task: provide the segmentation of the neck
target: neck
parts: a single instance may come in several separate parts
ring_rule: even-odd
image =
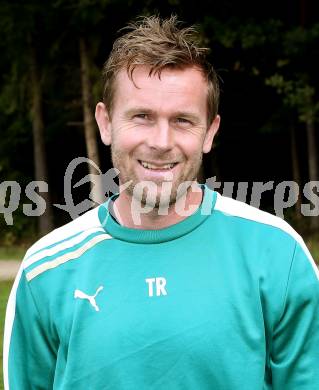
[[[156,230],[164,228],[180,222],[195,212],[202,202],[203,192],[196,182],[188,189],[186,194],[178,199],[176,202],[164,210],[153,208],[147,213],[145,208],[141,208],[140,213],[134,212],[132,205],[134,205],[132,196],[125,191],[121,192],[118,198],[115,200],[114,205],[115,216],[120,224],[126,227],[131,228],[147,230]]]

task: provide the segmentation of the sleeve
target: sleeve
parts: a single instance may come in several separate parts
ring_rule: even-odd
[[[52,342],[45,328],[30,288],[29,283],[26,279],[24,272],[20,270],[17,276],[10,295],[7,307],[5,325],[3,358],[4,380],[5,390],[9,390],[44,389],[48,390],[53,388],[54,374],[56,359]]]
[[[273,332],[272,345],[270,357],[270,364],[273,389],[298,390],[319,390],[319,273],[317,268],[307,249],[303,244],[304,249],[297,243],[295,249],[294,255],[291,266],[286,290],[286,294],[281,318],[274,328]]]

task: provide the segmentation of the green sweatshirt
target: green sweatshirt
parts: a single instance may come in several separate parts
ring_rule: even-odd
[[[222,196],[206,188],[202,205],[195,213],[181,222],[161,230],[143,230],[126,228],[118,224],[109,213],[107,202],[39,240],[27,253],[15,282],[8,302],[4,342],[4,367],[5,389],[113,390],[176,389],[258,390],[267,389],[290,390],[319,390],[319,272],[301,237],[283,220],[240,202]]]

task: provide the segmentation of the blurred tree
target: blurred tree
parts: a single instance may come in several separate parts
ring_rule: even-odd
[[[45,138],[45,128],[43,116],[43,101],[42,86],[38,63],[36,50],[36,46],[33,39],[29,33],[28,38],[28,43],[29,51],[28,55],[29,63],[29,70],[31,85],[30,84],[31,102],[30,112],[32,123],[33,134],[34,156],[35,177],[36,181],[43,181],[48,183],[48,173],[46,157]],[[46,205],[44,214],[39,217],[39,234],[42,236],[54,229],[52,207],[50,199],[49,191],[41,193],[45,201]]]
[[[202,28],[205,44],[212,47],[211,60],[225,81],[222,85],[222,130],[219,137],[219,145],[212,155],[217,162],[222,181],[231,178],[246,180],[262,180],[266,175],[284,177],[289,173],[289,154],[293,166],[294,180],[301,183],[306,175],[302,158],[297,158],[303,147],[302,141],[307,133],[299,130],[306,127],[306,114],[299,104],[285,102],[286,96],[284,90],[280,94],[277,86],[273,85],[272,77],[282,76],[285,83],[292,83],[293,88],[301,87],[297,83],[299,76],[309,88],[303,91],[304,95],[308,93],[308,106],[316,105],[318,78],[318,49],[310,38],[315,36],[314,24],[306,23],[303,33],[295,32],[296,24],[300,24],[295,7],[288,8],[271,0],[272,8],[266,3],[253,3],[245,8],[243,4],[230,0],[218,4],[208,0],[198,0],[195,8],[178,0],[127,0],[61,0],[37,2],[33,1],[12,0],[6,4],[0,2],[0,32],[4,38],[0,43],[2,54],[0,78],[1,83],[0,108],[3,114],[0,118],[2,136],[0,146],[0,173],[7,178],[15,177],[22,183],[31,179],[32,161],[29,157],[32,141],[31,137],[35,106],[31,116],[33,86],[37,82],[31,82],[32,47],[40,86],[39,93],[46,140],[50,142],[48,156],[50,177],[54,184],[50,188],[50,194],[60,203],[63,191],[61,178],[70,159],[85,154],[85,147],[92,160],[98,161],[98,146],[96,128],[93,124],[93,101],[101,99],[100,70],[117,36],[117,30],[137,15],[158,13],[164,17],[174,12],[187,24],[197,22]],[[214,164],[209,156],[205,166],[207,176],[215,176]],[[106,158],[101,161],[105,168],[111,164],[107,151]],[[266,147],[277,148],[278,153],[269,153]],[[83,186],[81,195],[87,196],[88,186]],[[288,134],[291,134],[291,153],[287,143]],[[64,219],[58,222],[64,223],[69,218],[62,213]],[[261,133],[262,128],[268,128],[269,133]],[[313,127],[317,125],[317,117],[315,113]],[[291,16],[280,19],[285,12]],[[295,132],[283,132],[294,128]],[[60,218],[57,210],[54,218]]]
[[[265,84],[274,88],[277,93],[281,98],[282,106],[277,108],[283,112],[288,111],[290,119],[287,126],[290,130],[291,163],[294,180],[300,185],[301,183],[298,153],[295,131],[296,126],[293,117],[297,117],[300,124],[305,124],[308,149],[308,163],[309,179],[316,182],[319,178],[315,130],[315,125],[318,121],[319,113],[318,91],[317,86],[319,81],[317,69],[319,65],[319,52],[317,43],[319,36],[319,24],[314,24],[303,27],[298,26],[288,27],[277,20],[270,20],[258,23],[254,20],[243,22],[237,18],[233,18],[225,23],[210,17],[206,17],[203,26],[210,34],[212,45],[214,41],[231,52],[229,67],[238,73],[247,73],[264,80]],[[319,217],[311,218],[311,225],[313,229],[319,229]],[[310,197],[311,203],[316,204],[317,195],[311,192]],[[299,195],[296,214],[300,216],[300,208],[301,200]],[[304,61],[311,56],[312,61]],[[282,115],[282,123],[286,115]]]
[[[266,79],[266,84],[274,87],[279,95],[283,95],[283,103],[288,107],[297,111],[300,122],[305,123],[308,149],[308,164],[309,180],[313,182],[318,182],[319,177],[315,129],[315,124],[318,120],[319,108],[319,101],[315,101],[315,88],[307,83],[305,74],[300,75],[296,74],[297,80],[285,80],[283,75],[277,73]],[[314,230],[319,228],[319,218],[314,216],[311,220],[311,226]],[[314,192],[310,192],[309,199],[314,206],[316,204],[317,196]]]
[[[283,101],[284,105],[297,112],[299,121],[305,125],[307,142],[308,158],[308,177],[311,182],[318,182],[319,178],[319,171],[317,153],[317,143],[315,126],[319,119],[319,92],[318,88],[319,82],[318,71],[319,61],[318,57],[319,23],[309,24],[306,23],[308,12],[308,2],[305,0],[300,0],[300,25],[287,31],[283,36],[281,41],[282,57],[276,62],[277,68],[275,73],[266,79],[266,83],[276,89],[277,93],[283,96]],[[310,225],[313,230],[319,229],[319,217],[312,217]],[[309,199],[314,206],[316,204],[317,194],[311,191],[309,195]],[[310,61],[304,61],[308,56],[313,59]],[[318,185],[316,190],[319,191]]]
[[[98,152],[97,133],[95,120],[93,114],[92,93],[91,95],[92,85],[90,78],[90,59],[86,40],[83,36],[79,38],[79,48],[81,68],[82,101],[83,111],[85,138],[88,158],[92,161],[100,168],[100,161]],[[92,164],[89,164],[89,170],[91,177],[91,192],[93,196],[92,200],[97,203],[101,204],[104,200],[104,195],[102,191],[102,184],[101,177],[97,175]]]
[[[83,119],[84,134],[87,152],[87,157],[98,167],[100,167],[100,161],[98,149],[98,137],[97,128],[93,114],[94,110],[92,95],[94,85],[98,82],[96,65],[94,63],[93,58],[101,42],[101,36],[97,33],[100,22],[105,19],[107,12],[107,7],[111,1],[107,0],[82,0],[78,1],[72,0],[56,0],[55,5],[56,11],[65,15],[65,19],[68,26],[68,31],[64,39],[78,42],[79,64],[80,71]],[[90,180],[92,200],[97,203],[102,203],[105,199],[102,187],[101,177],[92,164],[88,164]],[[88,41],[94,42],[94,45],[88,45]]]
[[[5,83],[2,87],[0,94],[0,103],[2,110],[11,114],[16,113],[19,119],[23,105],[29,113],[29,117],[31,121],[33,136],[34,179],[38,181],[44,181],[48,184],[48,177],[45,146],[44,124],[42,104],[43,103],[42,88],[42,81],[41,72],[37,56],[37,51],[39,40],[35,41],[36,36],[43,34],[43,31],[39,27],[39,20],[42,20],[44,8],[35,3],[30,2],[26,4],[19,1],[9,3],[0,3],[0,28],[3,38],[2,44],[6,46],[10,60],[5,79]],[[46,205],[45,212],[38,219],[38,227],[40,235],[44,235],[53,229],[53,222],[52,207],[49,192],[44,192],[40,194],[44,198]],[[12,99],[10,102],[8,97]]]

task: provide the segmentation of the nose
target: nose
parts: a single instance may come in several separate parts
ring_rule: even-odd
[[[157,150],[162,152],[170,150],[173,148],[174,138],[173,130],[170,126],[170,124],[166,121],[160,121],[151,129],[153,130],[149,132],[149,136],[147,141],[149,147]]]

